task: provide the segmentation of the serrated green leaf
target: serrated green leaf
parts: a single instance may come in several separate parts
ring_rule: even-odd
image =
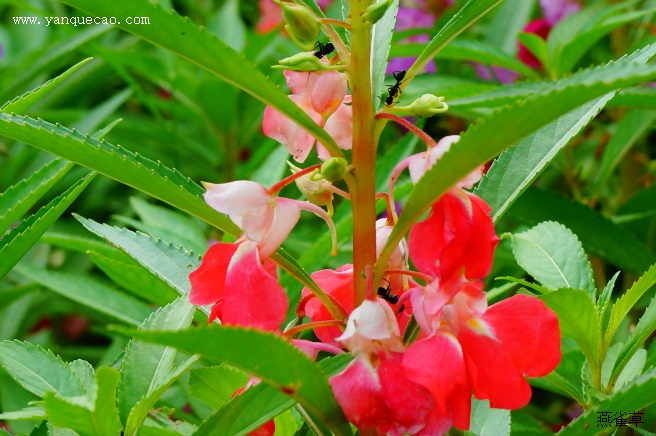
[[[609,306],[610,302],[610,297],[615,286],[616,281],[621,271],[618,271],[609,281],[601,293],[597,302],[597,308],[600,320],[604,320],[606,311]]]
[[[121,434],[121,427],[116,406],[116,392],[119,376],[118,371],[109,367],[100,367],[96,373],[96,389],[91,396],[87,397],[86,401],[74,400],[60,396],[53,392],[48,392],[44,397],[44,406],[50,423],[55,426],[71,429],[77,432],[80,436],[117,435]]]
[[[16,411],[6,412],[0,413],[0,420],[10,421],[13,420],[32,420],[37,421],[46,417],[45,412],[42,407],[28,407],[21,410]]]
[[[28,178],[10,186],[7,190],[0,194],[0,235],[4,234],[10,226],[18,220],[49,190],[73,167],[73,163],[60,159],[55,159],[42,167]]]
[[[124,255],[111,257],[91,251],[88,254],[93,263],[105,273],[112,281],[130,292],[134,295],[148,302],[163,306],[176,299],[179,294],[173,289],[129,257]]]
[[[607,329],[604,335],[604,346],[608,347],[620,324],[640,298],[656,283],[656,263],[641,276],[625,294],[615,302],[611,310],[611,313]]]
[[[499,109],[486,118],[471,126],[458,142],[454,144],[418,182],[406,203],[397,223],[386,244],[378,260],[377,265],[385,265],[395,247],[410,228],[437,199],[460,179],[539,128],[586,102],[613,90],[651,79],[656,77],[656,66],[649,66],[625,61],[581,71],[567,78],[559,80],[516,105]],[[640,51],[631,56],[640,56]],[[501,132],[499,126],[505,126]]]
[[[8,113],[16,113],[23,114],[27,109],[54,90],[57,86],[73,74],[81,67],[91,60],[93,58],[87,58],[68,69],[63,73],[40,86],[6,103],[0,107],[0,111]]]
[[[120,417],[125,424],[125,435],[136,435],[148,412],[166,388],[170,386],[181,373],[175,370],[175,362],[178,351],[174,348],[133,340],[128,346],[121,367],[121,376],[119,390]],[[190,326],[196,308],[188,302],[188,297],[184,294],[172,303],[158,310],[140,326],[140,331],[161,330],[179,331]],[[192,357],[179,367],[186,369],[198,359]]]
[[[563,147],[587,125],[604,107],[609,100],[613,97],[614,93],[609,93],[599,99],[588,103],[574,110],[552,122],[522,140],[515,146],[504,152],[493,163],[489,170],[477,186],[474,192],[489,204],[492,209],[491,214],[494,222],[498,221],[511,205],[531,184]]]
[[[219,434],[242,435],[247,434],[277,415],[290,408],[295,404],[294,400],[274,387],[261,382],[232,399],[219,409],[199,427],[193,436],[211,436]],[[334,357],[321,360],[318,364],[324,373],[330,376],[336,374],[342,370],[350,360],[350,355],[343,354]]]
[[[244,387],[248,383],[249,379],[245,373],[225,366],[215,366],[211,367],[191,370],[189,381],[189,391],[190,395],[203,401],[215,409],[219,409],[224,404],[229,401],[237,390]]]
[[[372,52],[372,91],[374,111],[378,111],[382,106],[382,101],[379,96],[383,93],[384,87],[384,83],[391,43],[394,32],[399,5],[399,0],[393,0],[382,18],[375,24],[373,29]]]
[[[510,436],[511,425],[510,411],[501,409],[491,409],[488,400],[479,400],[473,399],[472,403],[470,431],[479,436]]]
[[[619,352],[611,377],[612,381],[616,381],[624,369],[630,361],[656,329],[656,296],[651,302],[643,314],[635,327]]]
[[[16,227],[2,237],[0,244],[0,278],[4,277],[29,250],[39,239],[55,222],[95,177],[95,173],[90,173],[72,185],[69,189],[42,208],[36,213],[22,222]]]
[[[324,421],[336,435],[351,434],[350,427],[346,421],[341,410],[334,397],[325,375],[308,357],[282,338],[271,333],[247,329],[213,325],[174,332],[136,332],[135,337],[145,340],[172,346],[190,353],[201,354],[207,358],[222,362],[243,370],[282,390]]]
[[[549,289],[570,288],[586,290],[592,301],[596,301],[596,292],[591,265],[576,235],[560,223],[546,221],[522,233],[516,233],[512,235],[512,248],[515,257],[520,266],[543,285]]]
[[[85,392],[89,392],[94,385],[95,381],[95,371],[92,365],[88,361],[77,359],[73,361],[68,363],[68,367],[72,370],[79,381]]]
[[[173,288],[180,294],[189,293],[191,286],[188,277],[191,272],[200,266],[200,258],[189,251],[176,247],[171,244],[144,234],[103,224],[74,215],[88,230],[105,239],[134,259],[141,265]]]
[[[597,197],[600,191],[610,174],[630,149],[640,137],[653,127],[656,117],[656,111],[635,110],[627,113],[618,124],[615,132],[608,143],[605,147],[596,177],[591,188],[591,193],[592,197]]]
[[[561,289],[539,297],[544,301],[546,305],[556,313],[558,317],[562,336],[574,339],[588,359],[592,362],[597,362],[600,351],[601,339],[601,328],[593,302],[588,294],[584,291],[577,289]]]
[[[600,413],[603,412],[616,413],[621,411],[625,413],[629,413],[640,410],[656,402],[656,398],[653,394],[656,389],[656,369],[652,369],[634,381],[595,406],[588,409],[580,416],[573,421],[559,432],[556,434],[559,436],[579,436],[588,433],[590,428],[597,429]]]
[[[74,372],[57,356],[50,351],[29,343],[17,341],[2,341],[0,345],[0,363],[6,372],[24,388],[38,397],[43,397],[46,392],[56,392],[64,396],[78,396],[84,394],[84,390]]]
[[[116,26],[154,44],[165,48],[214,74],[232,85],[241,89],[287,116],[322,143],[330,151],[337,154],[342,154],[334,140],[284,93],[241,56],[213,34],[189,20],[180,16],[172,10],[168,11],[156,4],[145,1],[119,0],[98,0],[91,2],[84,0],[65,0],[65,3],[90,14],[102,17],[114,15],[118,7],[124,16],[147,17],[157,25],[128,25],[124,22]]]
[[[63,296],[127,324],[138,325],[152,313],[149,306],[107,285],[103,282],[85,275],[51,271],[20,264],[14,270],[20,274]]]
[[[656,262],[656,256],[640,241],[630,232],[597,213],[588,207],[552,192],[546,192],[530,187],[513,205],[509,212],[512,218],[528,225],[535,225],[545,220],[551,220],[559,222],[571,229],[578,236],[586,250],[597,255],[619,267],[640,274]]]
[[[614,99],[610,102],[610,106],[619,106],[644,109],[656,109],[656,89],[644,87],[632,87],[620,91]]]
[[[425,48],[418,58],[409,70],[407,77],[411,77],[422,71],[427,64],[432,59],[452,40],[488,12],[502,2],[502,0],[470,0],[464,7],[457,12],[437,34]]]
[[[230,234],[239,235],[241,232],[227,216],[220,214],[206,204],[201,197],[204,191],[201,187],[177,172],[118,146],[94,139],[87,135],[39,120],[0,113],[0,135],[4,135],[66,158],[98,172],[168,203],[201,219]]]

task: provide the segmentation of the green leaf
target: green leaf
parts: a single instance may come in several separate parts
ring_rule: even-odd
[[[178,352],[175,348],[152,344],[136,340],[132,340],[128,346],[121,367],[121,375],[119,389],[120,416],[125,424],[125,435],[136,435],[146,416],[165,389],[169,387],[181,373],[175,371],[175,363]],[[184,294],[172,303],[158,310],[140,326],[140,331],[163,330],[177,331],[188,328],[193,318],[195,307],[188,302],[188,297]],[[185,368],[198,359],[192,357],[191,361],[179,366]]]
[[[67,4],[95,16],[114,16],[117,7],[125,17],[149,17],[153,25],[131,25],[121,22],[118,27],[172,52],[209,71],[232,85],[245,91],[288,117],[317,139],[333,153],[341,154],[334,140],[284,93],[240,55],[213,34],[189,20],[180,16],[173,10],[168,11],[153,3],[145,1],[121,0],[98,0],[91,2],[84,0],[64,0]]]
[[[7,113],[16,113],[23,114],[27,109],[54,90],[61,83],[69,77],[80,68],[93,58],[87,58],[67,70],[63,73],[40,86],[0,106],[0,111]]]
[[[472,403],[470,431],[479,436],[510,436],[510,411],[501,409],[491,409],[488,400],[481,401],[473,398]]]
[[[592,362],[597,362],[600,350],[601,338],[601,328],[593,302],[588,294],[581,290],[577,289],[561,289],[539,297],[544,301],[546,305],[556,313],[558,317],[562,336],[574,339],[588,359]]]
[[[604,217],[588,207],[552,192],[544,192],[534,188],[529,188],[513,205],[508,214],[514,219],[531,226],[535,225],[545,220],[550,220],[559,222],[573,231],[583,244],[586,251],[593,253],[621,268],[640,274],[649,268],[651,264],[656,263],[656,256],[640,241],[627,230]]]
[[[20,274],[63,296],[122,322],[133,325],[138,325],[152,313],[148,305],[115,289],[96,279],[85,275],[51,271],[20,264],[14,269]]]
[[[82,400],[78,398],[74,399],[66,398],[49,391],[44,397],[44,405],[50,423],[57,427],[69,428],[77,432],[81,436],[118,435],[122,432],[115,401],[119,375],[117,370],[109,367],[100,367],[96,373],[97,390]]]
[[[529,230],[512,235],[512,248],[515,257],[520,266],[544,286],[553,290],[561,288],[570,288],[586,290],[592,301],[596,301],[596,292],[591,265],[577,237],[571,231],[561,224],[554,222],[544,222]]]
[[[616,301],[612,308],[608,326],[604,336],[604,346],[608,347],[620,324],[640,298],[656,283],[656,263],[638,279],[628,291],[620,298]]]
[[[492,209],[493,222],[497,222],[510,206],[531,184],[557,154],[575,136],[601,111],[609,100],[613,97],[614,93],[609,93],[602,97],[577,108],[543,127],[534,133],[521,140],[518,144],[502,153],[493,163],[489,170],[477,186],[474,192],[489,204]]]
[[[46,392],[56,392],[63,396],[78,396],[84,394],[84,390],[75,374],[68,365],[50,351],[29,343],[17,341],[5,341],[0,343],[0,364],[8,374],[24,388],[38,397],[43,397]]]
[[[197,255],[145,234],[98,223],[94,221],[75,215],[76,219],[82,223],[88,230],[103,238],[124,252],[153,274],[177,291],[181,295],[190,292],[191,286],[188,277],[191,272],[200,266],[200,259]]]
[[[615,132],[608,143],[605,147],[597,175],[594,181],[591,189],[593,197],[597,197],[612,171],[617,167],[619,163],[636,141],[642,137],[646,132],[652,128],[656,119],[656,112],[648,110],[634,110],[627,113],[618,124]]]
[[[542,64],[547,69],[550,64],[549,49],[544,39],[538,35],[532,33],[520,32],[517,36],[520,43],[524,45]]]
[[[23,420],[38,421],[47,417],[42,407],[28,407],[21,410],[8,412],[0,413],[0,420],[10,421],[13,420]]]
[[[656,329],[656,297],[654,297],[628,338],[619,352],[613,371],[611,378],[612,381],[616,381],[629,362],[639,350]]]
[[[247,329],[215,325],[208,327],[201,327],[175,332],[136,332],[135,337],[145,340],[172,346],[190,353],[198,353],[210,359],[219,361],[249,373],[282,390],[324,421],[336,435],[351,434],[350,427],[346,421],[339,406],[336,401],[326,377],[319,367],[300,351],[282,338],[271,333]]]
[[[201,187],[177,172],[125,149],[71,130],[39,120],[0,113],[0,134],[9,137],[63,157],[89,168],[168,203],[201,219],[230,234],[238,235],[242,232],[224,215],[220,214],[206,204],[201,197],[204,191]],[[139,26],[143,27],[159,27],[157,26]]]
[[[384,83],[391,43],[394,32],[399,5],[399,0],[393,0],[388,9],[380,20],[374,25],[373,29],[372,54],[373,58],[372,63],[372,90],[374,110],[376,112],[381,109],[383,101],[380,97],[384,91]]]
[[[464,7],[457,12],[437,34],[425,48],[413,65],[408,71],[407,77],[411,77],[422,71],[427,64],[431,60],[456,37],[475,22],[492,9],[503,1],[501,0],[470,0]]]
[[[536,0],[505,0],[499,7],[484,31],[487,42],[499,48],[507,53],[516,54],[517,50],[517,35],[531,19],[535,6]]]
[[[4,234],[10,226],[18,220],[49,190],[72,168],[73,164],[61,159],[55,159],[42,167],[28,178],[10,186],[7,190],[0,194],[0,235]]]
[[[429,169],[418,182],[406,203],[397,223],[386,244],[378,260],[377,265],[385,265],[395,247],[410,228],[437,199],[460,179],[536,130],[586,102],[613,90],[651,79],[656,77],[656,67],[622,61],[603,66],[581,71],[567,78],[556,81],[552,85],[539,90],[532,96],[512,106],[499,109],[486,118],[471,126],[458,142]],[[631,56],[641,56],[640,51]],[[498,126],[505,126],[502,131]]]
[[[23,221],[15,228],[3,236],[0,242],[0,258],[2,261],[0,264],[0,278],[7,274],[40,238],[55,222],[95,177],[95,173],[90,173],[72,185],[69,189],[42,208],[35,214]]]
[[[213,408],[218,409],[231,399],[235,392],[246,385],[249,380],[248,376],[244,373],[228,367],[222,366],[215,366],[211,367],[191,370],[189,381],[189,392],[191,396],[202,400]]]
[[[653,394],[656,389],[656,370],[652,369],[634,381],[595,406],[588,409],[580,416],[573,421],[559,432],[556,434],[559,436],[577,436],[588,434],[591,428],[596,429],[602,412],[611,413],[611,414],[619,412],[630,413],[634,411],[638,411],[656,402],[656,396]]]
[[[148,302],[163,306],[176,299],[179,294],[173,289],[126,255],[120,254],[120,256],[108,256],[92,251],[88,253],[93,263],[107,275],[112,281],[130,292],[134,295]]]
[[[611,102],[610,105],[614,106],[648,109],[656,109],[656,89],[641,87],[632,87],[621,90],[618,94]]]
[[[618,271],[608,282],[605,287],[601,293],[597,302],[597,308],[600,320],[604,320],[606,311],[609,306],[610,302],[610,297],[615,286],[616,281],[621,271]]]
[[[295,400],[284,394],[274,387],[261,382],[232,399],[219,409],[199,427],[193,436],[210,436],[219,434],[242,435],[254,430],[272,418],[295,405]],[[318,364],[324,373],[330,376],[338,373],[344,368],[351,358],[347,353],[334,357],[321,360]]]

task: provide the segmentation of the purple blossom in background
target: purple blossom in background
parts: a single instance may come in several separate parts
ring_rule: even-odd
[[[506,84],[514,83],[519,77],[519,73],[508,69],[496,66],[488,66],[478,63],[472,63],[473,66],[477,75],[484,80],[493,81],[497,80],[501,83]]]
[[[552,27],[564,18],[580,10],[580,5],[574,0],[540,0],[543,16],[548,24]]]
[[[417,28],[423,28],[430,29],[434,24],[436,19],[434,15],[426,11],[425,7],[420,2],[416,8],[403,6],[399,7],[396,23],[395,31],[399,31]],[[391,59],[387,67],[386,73],[390,74],[395,71],[405,70],[409,69],[416,59],[416,57],[401,57]],[[412,36],[402,41],[407,43],[411,42],[420,43],[426,43],[430,41],[429,34],[421,34]],[[434,63],[430,62],[426,67],[426,72],[435,72],[435,68]]]

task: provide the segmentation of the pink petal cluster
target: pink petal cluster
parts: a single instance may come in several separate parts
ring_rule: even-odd
[[[338,146],[343,149],[350,149],[352,145],[352,112],[350,104],[350,96],[346,95],[348,86],[345,74],[335,71],[311,72],[301,72],[285,71],[285,77],[292,94],[288,97],[296,104],[329,134],[334,138]],[[298,125],[276,110],[268,106],[265,108],[262,128],[265,135],[274,139],[283,144],[298,162],[304,162],[315,143],[315,139]],[[317,143],[317,153],[320,159],[325,160],[331,156],[321,144]]]
[[[543,376],[554,370],[560,360],[560,332],[556,315],[534,296],[518,295],[488,307],[482,280],[490,271],[494,249],[498,242],[489,213],[490,209],[481,199],[455,186],[436,202],[425,220],[414,225],[410,232],[408,244],[409,255],[417,269],[431,279],[423,286],[408,280],[411,287],[400,296],[398,305],[410,306],[420,330],[417,340],[405,348],[400,338],[399,317],[383,299],[369,300],[351,312],[347,329],[341,336],[331,338],[350,349],[355,358],[344,371],[330,379],[334,392],[348,419],[361,429],[373,428],[381,434],[443,435],[453,426],[465,430],[469,428],[471,396],[489,400],[492,407],[510,409],[522,408],[531,398],[531,389],[525,378]],[[409,158],[399,166],[410,167],[412,180],[418,180],[457,138],[448,138],[439,146]],[[459,185],[471,186],[475,175]]]

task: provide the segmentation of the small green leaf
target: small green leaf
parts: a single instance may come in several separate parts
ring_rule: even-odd
[[[606,286],[601,293],[597,302],[597,308],[600,320],[604,320],[606,311],[609,306],[610,302],[610,297],[615,286],[616,281],[621,271],[618,271],[608,282]]]
[[[549,49],[544,39],[538,35],[532,33],[520,32],[518,35],[518,39],[540,62],[544,66],[548,69],[549,63],[550,65]]]
[[[380,20],[374,25],[374,29],[372,45],[372,53],[373,57],[372,64],[372,90],[374,111],[380,110],[382,103],[380,96],[384,90],[384,83],[391,43],[394,32],[399,5],[399,0],[393,0],[388,9]]]
[[[577,237],[571,231],[561,224],[554,222],[544,222],[529,230],[512,235],[512,249],[515,257],[520,266],[544,286],[553,290],[561,288],[572,288],[586,290],[593,301],[596,301],[596,292],[591,265]]]
[[[248,376],[244,373],[228,367],[222,366],[215,366],[211,367],[191,370],[189,381],[189,391],[191,396],[202,400],[213,408],[218,409],[224,404],[229,401],[238,389],[245,387],[249,380]]]
[[[28,178],[13,185],[0,194],[0,235],[4,234],[10,226],[18,220],[49,190],[73,167],[73,164],[61,159],[55,159],[42,167]]]
[[[222,362],[245,371],[282,390],[324,421],[336,435],[351,434],[350,427],[346,421],[341,410],[334,397],[325,375],[314,362],[293,346],[280,337],[273,334],[247,329],[214,325],[209,327],[192,328],[187,330],[175,332],[136,332],[134,337],[172,346],[190,353],[197,353],[214,360]]]
[[[640,298],[656,283],[656,263],[638,279],[628,291],[620,298],[616,301],[612,308],[610,318],[607,329],[604,335],[604,346],[608,347],[620,324]]]
[[[16,113],[23,114],[32,105],[56,89],[58,85],[68,78],[81,67],[93,58],[88,58],[80,62],[79,62],[53,79],[51,79],[42,85],[0,106],[0,111],[8,113]]]
[[[109,367],[100,367],[96,373],[96,379],[97,387],[90,396],[83,398],[70,399],[49,391],[44,397],[44,406],[50,423],[55,426],[71,429],[77,432],[80,436],[117,435],[121,434],[121,427],[116,406],[116,392],[119,376],[118,371]]]
[[[42,407],[28,407],[21,410],[8,412],[0,413],[0,420],[10,421],[13,420],[23,420],[38,421],[47,417]]]
[[[8,374],[24,388],[35,395],[42,397],[48,392],[56,392],[63,396],[80,396],[85,392],[74,372],[68,365],[50,351],[29,343],[17,341],[5,341],[0,343],[0,364]]]
[[[174,381],[171,377],[175,372],[175,363],[178,352],[175,348],[133,340],[128,345],[121,367],[121,375],[119,389],[120,416],[125,424],[125,435],[136,435],[148,412],[163,392],[162,387],[168,387]],[[161,330],[177,331],[187,328],[191,323],[195,309],[188,301],[188,297],[185,294],[172,303],[160,309],[153,314],[140,326],[140,331]],[[188,364],[182,366],[186,368]]]
[[[0,241],[0,258],[2,261],[0,264],[0,278],[7,274],[17,262],[21,259],[46,231],[64,212],[70,205],[88,185],[95,176],[95,173],[91,173],[86,176],[77,182],[61,195],[53,200],[45,206],[41,208],[38,212],[22,222],[15,228],[5,235]]]
[[[148,305],[125,294],[97,279],[85,275],[51,271],[20,264],[14,269],[20,274],[63,296],[127,324],[138,325],[152,313]]]
[[[601,338],[601,328],[593,302],[587,293],[578,289],[561,289],[540,297],[544,301],[546,305],[556,313],[558,317],[562,336],[574,339],[588,359],[593,362],[597,362],[600,350]]]
[[[491,409],[488,400],[479,400],[473,399],[472,403],[470,431],[479,436],[510,436],[510,426],[511,422],[509,410],[497,409]]]

